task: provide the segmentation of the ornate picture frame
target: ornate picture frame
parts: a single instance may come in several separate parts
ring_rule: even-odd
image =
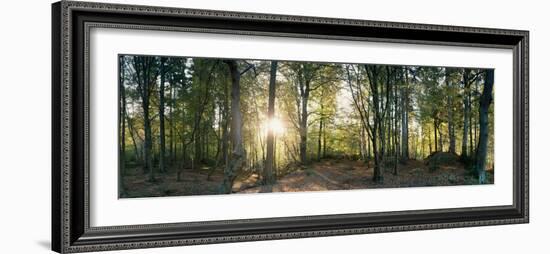
[[[251,241],[417,230],[526,223],[529,219],[529,31],[466,27],[312,17],[248,13],[115,4],[62,1],[52,4],[52,249],[57,252],[66,253],[189,245],[245,241]],[[263,36],[376,42],[436,46],[452,46],[507,49],[513,51],[513,113],[513,185],[513,205],[395,211],[279,217],[273,218],[248,218],[231,220],[103,226],[95,227],[90,225],[90,211],[89,144],[89,116],[91,108],[89,98],[89,30],[97,27],[124,29],[183,32],[196,32]]]

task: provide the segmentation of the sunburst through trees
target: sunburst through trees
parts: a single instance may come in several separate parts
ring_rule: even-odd
[[[326,63],[131,55],[119,55],[119,194],[120,198],[216,194],[359,189],[390,187],[439,186],[494,183],[493,148],[494,70],[469,68]]]

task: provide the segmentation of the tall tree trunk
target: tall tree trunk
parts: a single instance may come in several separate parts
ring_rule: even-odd
[[[427,135],[428,137],[429,155],[430,154],[432,154],[433,153],[433,149],[431,135]]]
[[[437,133],[438,131],[439,140],[438,138],[439,144],[438,142],[439,151],[443,151],[443,136],[441,132],[441,128],[439,127],[441,127],[440,120],[438,120]]]
[[[143,112],[144,128],[145,137],[144,144],[144,172],[149,172],[149,181],[152,182],[155,180],[154,175],[154,170],[152,164],[152,140],[150,112],[149,111],[151,87],[153,82],[157,78],[153,78],[152,69],[155,59],[151,57],[138,56],[134,56],[134,66],[136,70],[137,78],[139,82],[138,87],[138,91],[140,95],[142,102],[141,104]]]
[[[439,151],[438,144],[438,126],[437,119],[434,113],[434,121],[433,119],[434,125],[434,140],[435,152],[438,152]]]
[[[409,147],[408,120],[409,98],[409,85],[408,70],[406,67],[404,70],[405,83],[402,92],[402,108],[401,115],[402,125],[401,123],[402,133],[401,131],[402,137],[401,143],[402,149],[402,159],[405,163],[409,158]]]
[[[373,131],[371,141],[373,149],[374,158],[373,181],[375,182],[379,182],[383,179],[382,178],[380,163],[380,152],[378,148],[378,137],[377,139],[378,133],[378,128],[379,124],[375,122],[373,124]]]
[[[174,143],[174,135],[175,137],[174,128],[174,120],[173,116],[174,100],[174,82],[173,78],[170,79],[169,100],[169,119],[170,117],[169,124],[169,135],[170,139],[169,148],[169,156],[170,164],[173,165],[175,159],[174,156],[175,152],[173,151],[175,150]]]
[[[367,160],[371,158],[371,141],[369,137],[370,136],[369,131],[369,130],[366,126],[365,128],[367,128],[367,136],[366,141],[367,139],[367,145],[366,143],[367,150],[366,155],[367,153],[366,160]]]
[[[119,197],[123,196],[125,189],[124,182],[123,178],[126,173],[125,160],[126,162],[126,148],[125,150],[126,142],[126,127],[125,123],[126,111],[126,96],[124,84],[125,74],[124,62],[125,58],[121,55],[119,58],[119,82],[120,106],[119,125],[120,141],[119,148],[120,146],[119,157],[119,164],[118,187]]]
[[[366,163],[367,159],[367,140],[365,130],[365,128],[362,123],[360,126],[360,152],[361,160],[365,161]]]
[[[470,90],[468,95],[469,113],[469,124],[470,122],[469,131],[469,144],[470,142],[469,149],[469,153],[473,158],[474,154],[474,140],[473,131],[474,127],[473,116],[471,108],[472,102],[472,91]]]
[[[193,159],[195,165],[201,161],[202,161],[202,143],[201,143],[203,128],[201,128],[201,124],[202,125],[200,120],[197,120],[196,123],[197,123],[196,132],[194,136],[194,154]],[[202,117],[198,112],[195,115],[196,119],[200,119]]]
[[[372,137],[372,141],[374,156],[374,163],[373,182],[383,182],[383,175],[382,170],[383,158],[385,149],[384,144],[385,139],[384,135],[383,124],[384,118],[383,120],[382,113],[381,104],[383,96],[384,95],[380,96],[380,88],[378,80],[378,70],[376,66],[370,66],[369,83],[371,87],[371,96],[373,101],[374,109],[374,119]],[[369,75],[369,66],[365,64],[365,69]]]
[[[137,135],[132,122],[129,116],[126,111],[125,117],[126,123],[127,121],[130,136],[132,140],[132,142],[134,149],[134,154],[136,161],[143,163],[142,158],[142,156],[140,156],[140,152],[136,141],[135,139],[135,135]]]
[[[356,79],[356,84],[355,89],[353,84],[355,78],[352,76],[351,69],[348,65],[346,69],[347,75],[347,80],[354,104],[360,116],[363,127],[367,129],[369,138],[372,144],[372,147],[374,162],[373,182],[383,182],[382,161],[385,149],[383,144],[385,140],[383,126],[385,110],[387,107],[387,102],[384,111],[381,106],[384,96],[380,93],[379,70],[379,66],[363,65],[363,66],[368,77],[368,83],[370,90],[367,95],[364,88],[363,89],[360,79]],[[368,108],[366,106],[366,96],[370,97],[372,101]],[[386,83],[386,92],[389,92],[389,83]],[[372,125],[370,115],[372,111]],[[359,70],[354,73],[360,73],[360,68]]]
[[[424,133],[424,129],[421,124],[420,129],[421,127],[421,132],[423,135],[420,135],[421,141],[421,157],[423,158],[427,157],[425,155],[425,140],[424,135],[423,137]],[[429,138],[429,135],[428,136]],[[430,149],[431,151],[431,148]]]
[[[456,148],[455,131],[454,126],[453,107],[452,103],[453,104],[451,95],[452,93],[451,88],[452,90],[452,85],[450,79],[450,73],[451,75],[449,68],[445,68],[445,82],[448,89],[447,102],[447,110],[448,124],[449,146],[449,152],[455,154],[456,152]]]
[[[479,115],[479,121],[480,131],[479,140],[476,157],[476,168],[478,173],[479,183],[482,184],[486,182],[486,174],[485,169],[488,150],[489,128],[489,108],[491,104],[493,99],[492,94],[494,79],[494,70],[487,70],[485,74],[484,86],[482,94],[480,98],[479,107],[480,108]]]
[[[307,164],[307,139],[308,109],[309,89],[309,82],[310,81],[306,80],[304,86],[301,103],[301,109],[300,136],[300,155],[301,163],[303,164]]]
[[[275,150],[274,143],[274,136],[275,134],[272,125],[268,124],[269,127],[267,132],[266,151],[267,149],[266,160],[266,164],[264,168],[264,184],[269,185],[274,184],[275,182],[274,172],[273,171]],[[274,121],[275,113],[276,80],[277,68],[277,61],[272,61],[271,64],[270,76],[269,87],[268,110],[267,117],[268,115],[268,122]]]
[[[153,182],[155,180],[154,175],[154,170],[152,164],[152,141],[151,126],[148,109],[149,109],[149,103],[144,103],[144,120],[144,131],[145,135],[144,148],[144,158],[146,166],[145,168],[148,170],[149,174],[149,181]]]
[[[229,130],[228,132],[229,124],[229,93],[228,86],[225,82],[224,84],[224,88],[223,113],[223,118],[222,139],[222,156],[223,164],[225,167],[228,163],[229,159],[229,134],[228,136]]]
[[[323,158],[327,156],[327,141],[326,132],[326,128],[323,128],[322,134],[323,136],[323,141],[322,148],[323,146],[322,152],[322,156]]]
[[[398,149],[399,149],[398,140],[398,118],[399,114],[398,109],[398,91],[397,87],[394,87],[393,92],[394,102],[393,107],[394,111],[393,118],[393,154],[394,158],[393,169],[394,176],[398,174],[397,167],[399,155],[398,157],[399,152]],[[395,83],[394,86],[396,85]]]
[[[159,105],[158,109],[159,117],[159,138],[160,142],[159,157],[159,172],[166,172],[165,163],[166,148],[165,145],[165,118],[164,114],[165,108],[165,90],[166,68],[165,63],[166,65],[166,58],[161,56],[160,65],[160,74],[159,97]]]
[[[232,193],[232,187],[238,171],[240,171],[243,166],[245,158],[245,153],[242,141],[242,119],[240,105],[240,74],[236,60],[227,60],[224,62],[228,65],[231,77],[231,131],[232,151],[230,161],[224,171],[223,190],[222,188],[223,193]]]
[[[322,142],[323,123],[323,118],[322,116],[319,122],[319,126],[318,141],[317,161],[319,161],[321,160]]]
[[[467,150],[468,142],[468,137],[469,129],[470,121],[469,123],[470,108],[469,101],[468,96],[469,98],[470,82],[470,69],[465,69],[463,75],[464,92],[463,97],[463,109],[464,107],[463,116],[463,131],[461,151],[461,156],[464,160],[468,155],[468,148]]]

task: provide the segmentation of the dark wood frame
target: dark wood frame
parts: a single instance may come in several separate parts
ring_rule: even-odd
[[[202,10],[80,2],[63,1],[52,4],[52,250],[63,253],[215,243],[340,235],[504,224],[527,223],[529,219],[528,153],[529,149],[528,134],[528,31],[355,20]],[[91,27],[105,27],[156,30],[189,31],[292,37],[391,42],[434,45],[457,45],[462,46],[512,49],[514,57],[513,64],[513,123],[513,161],[514,181],[513,206],[467,207],[463,208],[310,216],[204,222],[101,227],[89,227],[88,159],[88,64],[88,32]]]

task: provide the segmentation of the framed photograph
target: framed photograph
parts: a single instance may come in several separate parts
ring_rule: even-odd
[[[129,5],[63,1],[52,5],[52,250],[64,253],[355,234],[523,223],[529,222],[528,144],[528,31],[233,12]]]

